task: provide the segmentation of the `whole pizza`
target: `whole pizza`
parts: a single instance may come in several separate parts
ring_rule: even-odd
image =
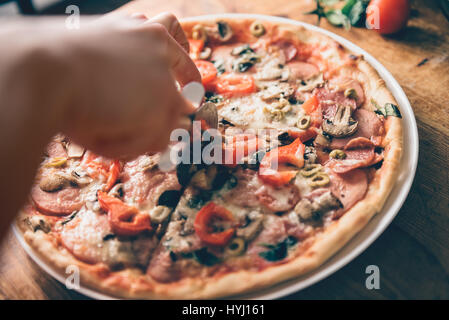
[[[218,133],[221,139],[199,142],[202,152],[219,140],[220,161],[194,161],[180,163],[172,170],[162,170],[159,164],[161,154],[145,154],[131,161],[101,157],[77,145],[62,135],[55,136],[47,148],[30,195],[30,200],[19,215],[17,223],[27,242],[44,260],[62,273],[71,265],[78,266],[82,285],[116,297],[133,298],[208,298],[228,296],[263,288],[314,270],[340,249],[380,211],[396,180],[402,148],[402,128],[400,112],[393,97],[375,70],[360,56],[355,55],[328,37],[300,26],[249,19],[223,19],[182,23],[189,40],[191,56],[200,71],[206,92],[204,101],[215,104],[219,117]],[[208,129],[200,125],[200,139]]]

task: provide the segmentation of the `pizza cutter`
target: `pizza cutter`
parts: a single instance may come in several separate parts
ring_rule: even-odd
[[[181,92],[182,96],[197,108],[195,112],[188,116],[190,125],[191,126],[194,121],[204,120],[209,128],[216,129],[218,128],[218,112],[215,104],[211,102],[206,102],[201,104],[204,98],[205,90],[202,84],[197,82],[192,82],[183,87]],[[162,153],[159,162],[159,168],[163,171],[170,171],[176,168],[177,164],[171,161],[171,154],[173,149],[180,150],[184,147],[181,143],[178,143],[173,145],[169,145],[167,149]]]

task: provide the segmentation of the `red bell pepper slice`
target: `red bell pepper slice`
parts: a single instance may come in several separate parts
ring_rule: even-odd
[[[108,213],[108,221],[114,233],[120,236],[133,236],[147,230],[152,230],[150,222],[150,218],[148,214],[141,213],[137,208],[128,205],[119,199],[108,194],[102,191],[98,191],[97,196],[101,208]]]
[[[211,202],[199,210],[195,218],[194,225],[195,231],[201,240],[206,243],[212,245],[219,246],[223,246],[227,244],[233,236],[235,232],[235,228],[230,228],[221,232],[213,233],[213,229],[211,223],[216,219],[233,222],[234,220],[232,213],[225,208],[218,205],[212,202]]]
[[[114,160],[110,166],[109,169],[108,179],[107,180],[105,190],[107,192],[111,190],[117,180],[122,168],[121,169],[121,164],[119,160]]]
[[[195,57],[199,57],[198,56],[202,51],[204,47],[205,44],[203,40],[197,39],[188,39],[189,45],[189,53]]]
[[[314,127],[318,128],[321,126],[322,120],[322,112],[321,107],[320,107],[318,98],[315,95],[306,100],[302,106],[303,110],[311,117],[311,126]],[[307,140],[303,140],[301,141],[305,141]]]
[[[291,144],[274,149],[268,152],[261,161],[259,169],[259,178],[266,183],[279,187],[288,183],[296,176],[298,170],[291,170],[281,171],[273,169],[273,164],[276,160],[278,164],[292,164],[299,168],[304,167],[304,158],[305,146],[298,137]]]

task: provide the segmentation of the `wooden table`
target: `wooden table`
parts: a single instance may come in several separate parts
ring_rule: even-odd
[[[356,27],[348,31],[331,26],[323,20],[321,26],[348,39],[366,50],[379,60],[397,79],[407,94],[416,115],[420,138],[420,154],[418,168],[414,184],[406,202],[393,223],[373,245],[357,258],[335,274],[313,286],[287,297],[293,299],[440,299],[449,298],[449,24],[438,7],[437,1],[417,0],[413,2],[412,17],[406,29],[395,37],[383,37],[372,31]],[[184,17],[204,14],[232,12],[270,14],[315,23],[315,18],[302,14],[314,7],[313,0],[244,0],[189,0],[150,0],[132,2],[119,10],[130,12],[143,12],[151,16],[164,11],[174,12],[178,17]],[[12,234],[6,240],[0,252],[0,298],[9,299],[82,299],[86,297],[68,290],[50,277],[29,259]],[[381,278],[379,290],[368,290],[365,286],[365,267],[372,264],[379,266]]]

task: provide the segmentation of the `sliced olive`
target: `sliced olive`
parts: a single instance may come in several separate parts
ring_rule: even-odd
[[[259,21],[255,21],[251,24],[250,29],[250,31],[253,36],[258,37],[259,37],[265,34],[265,29],[264,25],[260,22]]]
[[[336,150],[332,150],[329,155],[331,158],[338,159],[344,159],[346,158],[346,154],[343,150],[335,149]]]
[[[45,165],[45,167],[60,167],[64,166],[67,162],[67,158],[65,157],[57,157],[53,158],[48,162]]]
[[[227,22],[223,21],[217,21],[217,28],[219,39],[219,40],[223,42],[227,41],[232,37],[233,33],[231,28]]]
[[[312,164],[305,166],[301,171],[300,169],[300,174],[305,177],[310,177],[322,170],[322,166],[319,164]]]
[[[344,91],[344,96],[348,98],[357,99],[357,93],[354,88],[349,88]]]
[[[178,203],[181,196],[181,191],[177,190],[166,190],[166,191],[162,193],[158,200],[158,205],[174,208]]]
[[[297,127],[303,130],[305,130],[309,128],[311,123],[311,117],[309,115],[305,115],[301,117],[300,117],[297,122]]]
[[[309,185],[313,187],[322,187],[327,185],[330,181],[329,176],[323,172],[318,172],[310,178]]]
[[[238,256],[242,254],[245,250],[246,245],[244,240],[241,238],[235,238],[230,241],[225,250],[228,255],[233,256]]]

